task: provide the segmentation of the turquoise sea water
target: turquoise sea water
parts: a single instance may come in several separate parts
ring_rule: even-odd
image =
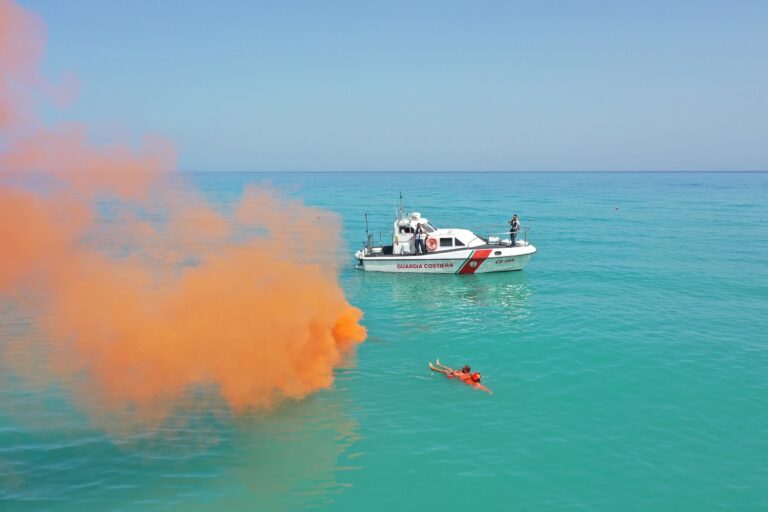
[[[486,510],[768,510],[768,174],[695,173],[635,174],[438,173],[346,174],[197,174],[190,178],[219,209],[236,202],[245,184],[268,182],[286,194],[340,213],[350,254],[364,239],[364,212],[372,230],[390,230],[397,194],[403,190],[406,204],[439,226],[476,227],[503,225],[514,211],[533,226],[529,239],[539,248],[526,271],[468,276],[375,274],[355,270],[351,256],[339,276],[349,301],[364,311],[369,337],[338,375],[334,387],[297,402],[284,403],[271,413],[242,417],[198,411],[172,421],[154,434],[115,439],[94,428],[59,389],[26,386],[0,359],[0,510],[389,510],[431,510],[444,506],[481,507]],[[457,367],[467,362],[482,373],[492,396],[429,373],[426,361],[437,359]],[[10,325],[0,326],[0,344],[8,341]]]

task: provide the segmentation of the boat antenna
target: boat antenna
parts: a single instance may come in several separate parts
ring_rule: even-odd
[[[368,225],[368,215],[369,214],[365,213],[365,221],[366,241],[366,246],[370,248],[371,237],[370,237]]]
[[[403,218],[404,213],[403,210],[403,198],[402,191],[400,191],[400,203],[399,214],[399,218]]]

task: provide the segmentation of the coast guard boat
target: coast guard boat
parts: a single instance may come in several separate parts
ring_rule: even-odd
[[[392,241],[391,245],[373,246],[373,235],[368,233],[366,214],[366,241],[363,247],[354,254],[358,262],[357,268],[367,271],[389,272],[470,274],[492,272],[522,270],[536,251],[535,247],[527,241],[528,228],[521,227],[517,236],[523,238],[512,244],[509,238],[503,239],[499,236],[490,236],[483,238],[466,229],[446,228],[438,228],[418,212],[404,214],[401,197],[400,208],[393,226]],[[426,235],[426,253],[417,253],[416,231],[418,224]],[[497,235],[508,234],[503,232]]]

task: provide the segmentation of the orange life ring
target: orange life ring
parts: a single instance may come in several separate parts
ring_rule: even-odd
[[[426,246],[429,252],[433,252],[437,249],[438,245],[438,243],[437,239],[432,237],[428,237],[426,241]]]

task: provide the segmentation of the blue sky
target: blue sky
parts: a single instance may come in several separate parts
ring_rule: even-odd
[[[183,170],[217,171],[376,170],[490,170],[494,171],[645,170],[768,170],[768,1],[707,2],[536,1],[524,2],[276,1],[272,2],[164,0],[160,1],[20,0],[44,18],[49,32],[45,71],[53,78],[68,70],[78,76],[81,86],[79,98],[64,114],[93,123],[96,135],[160,133],[177,143]]]

